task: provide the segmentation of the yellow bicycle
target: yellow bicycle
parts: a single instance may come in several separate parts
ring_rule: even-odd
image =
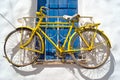
[[[33,63],[38,59],[41,54],[44,54],[45,46],[44,48],[45,43],[43,37],[47,39],[56,49],[56,52],[57,56],[63,59],[66,57],[65,54],[69,54],[72,58],[75,63],[83,67],[93,69],[91,68],[96,68],[101,66],[105,63],[109,56],[110,52],[111,45],[109,40],[105,34],[104,35],[103,31],[99,30],[98,27],[101,24],[99,23],[91,23],[85,24],[81,26],[80,27],[75,25],[75,23],[78,23],[80,18],[93,18],[91,17],[85,16],[81,16],[77,14],[73,16],[68,16],[65,20],[67,21],[65,22],[47,22],[43,20],[46,18],[56,18],[54,17],[64,18],[60,16],[48,16],[44,14],[44,12],[46,8],[42,6],[39,12],[36,12],[37,15],[39,19],[35,27],[25,26],[20,27],[15,29],[15,30],[8,34],[8,35],[5,40],[4,46],[4,50],[5,56],[8,61],[15,66],[20,67],[21,67],[32,64]],[[61,47],[60,45],[55,43],[45,32],[42,28],[44,27],[45,28],[54,28],[54,27],[61,28],[68,28],[69,30],[67,33],[66,39],[65,40]],[[66,44],[69,47],[65,48]],[[52,27],[51,26],[51,25],[55,25]]]

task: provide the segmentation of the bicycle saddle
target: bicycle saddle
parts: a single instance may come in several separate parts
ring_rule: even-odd
[[[79,14],[76,14],[72,16],[66,15],[64,15],[63,18],[69,21],[74,22],[79,22],[80,16]]]

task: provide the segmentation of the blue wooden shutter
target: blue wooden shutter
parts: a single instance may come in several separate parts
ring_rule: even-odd
[[[73,14],[77,13],[78,9],[77,6],[78,8],[77,3],[78,5],[78,0],[38,0],[37,5],[38,3],[37,9],[38,11],[41,6],[45,6],[49,8],[49,9],[46,14],[50,16],[56,16],[71,15],[75,15]],[[53,29],[47,28],[48,29],[44,29],[47,34],[48,35],[49,35],[54,42],[55,42],[56,44],[59,39],[62,44],[66,36],[68,29],[59,29],[59,35],[58,33],[57,35],[58,31],[57,29]],[[42,55],[42,59],[47,59],[45,60],[53,59],[57,59],[57,57],[55,55],[56,51],[54,47],[45,39],[45,53],[46,54]],[[58,19],[48,19],[45,21],[49,21],[53,22],[57,21]],[[60,18],[59,21],[64,21],[61,19]]]

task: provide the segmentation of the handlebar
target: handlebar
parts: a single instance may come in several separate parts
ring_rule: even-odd
[[[41,6],[39,11],[37,12],[36,13],[37,16],[46,16],[45,13],[46,11],[44,10],[49,10],[49,8],[44,6]],[[89,18],[92,22],[93,20],[92,21],[93,17],[89,16],[79,16],[76,18]],[[73,17],[74,17],[74,16],[73,15]],[[72,19],[72,18],[71,17],[71,19]]]
[[[46,11],[44,10],[48,10],[50,9],[44,6],[43,6],[41,7],[40,8],[39,12],[36,12],[37,17],[38,16],[42,16],[46,14],[45,13]]]

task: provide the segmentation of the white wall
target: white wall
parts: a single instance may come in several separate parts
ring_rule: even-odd
[[[75,65],[38,65],[30,66],[22,68],[16,68],[10,65],[4,57],[3,59],[4,54],[3,49],[4,40],[7,34],[14,29],[1,15],[0,16],[0,58],[0,80],[18,80],[16,79],[23,80],[94,80],[119,80],[120,76],[119,75],[120,68],[119,70],[120,62],[119,64],[120,59],[120,55],[119,54],[120,50],[119,47],[120,47],[119,43],[119,38],[120,30],[119,26],[120,16],[119,17],[120,9],[120,1],[118,0],[77,0],[80,2],[78,3],[79,9],[79,13],[82,15],[87,15],[94,16],[94,20],[100,22],[101,22],[100,30],[101,29],[103,29],[110,39],[110,40],[112,44],[112,52],[113,56],[111,56],[111,60],[110,58],[105,65],[97,69],[91,70],[81,68]],[[36,1],[34,0],[0,0],[0,15],[1,14],[5,16],[12,24],[16,26],[20,25],[17,21],[18,18],[25,16],[34,16],[34,14],[36,10]],[[114,59],[115,58],[116,63],[114,66]]]
[[[120,68],[119,69],[120,63],[120,53],[119,55],[120,51],[120,44],[119,46],[120,42],[119,43],[120,39],[120,25],[119,27],[120,19],[120,0],[83,0],[83,7],[82,14],[87,15],[95,16],[94,17],[95,21],[97,22],[101,22],[101,24],[100,29],[104,30],[107,35],[110,39],[112,46],[111,50],[113,55],[115,59],[115,68],[114,72],[110,78],[110,80],[119,80],[120,76],[120,72],[119,74]]]

